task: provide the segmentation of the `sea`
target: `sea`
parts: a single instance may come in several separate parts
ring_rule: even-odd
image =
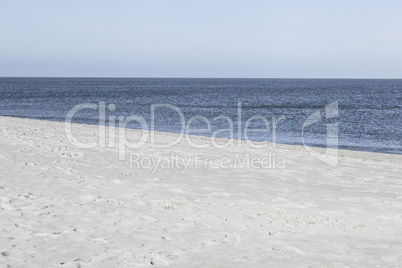
[[[252,79],[164,78],[0,78],[0,115],[65,122],[66,118],[74,123],[97,124],[123,126],[128,128],[154,130],[166,132],[251,140],[252,141],[272,141],[277,143],[324,147],[337,147],[344,149],[397,154],[402,154],[402,79]]]

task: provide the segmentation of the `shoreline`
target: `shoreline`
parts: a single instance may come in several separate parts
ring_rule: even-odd
[[[126,160],[119,160],[119,147],[109,148],[109,143],[87,149],[74,146],[65,134],[65,122],[60,122],[0,116],[0,264],[15,266],[75,267],[79,266],[125,266],[148,267],[152,265],[180,267],[191,266],[226,266],[243,267],[251,265],[258,267],[275,266],[288,267],[302,265],[311,267],[382,266],[398,266],[402,261],[402,244],[400,227],[402,223],[402,155],[339,150],[339,164],[335,167],[329,166],[324,159],[317,159],[302,146],[292,145],[279,145],[261,149],[250,148],[240,139],[241,147],[216,148],[212,146],[196,149],[183,140],[169,148],[154,148],[148,139],[140,148],[125,148]],[[72,133],[82,142],[100,141],[98,125],[72,124]],[[155,142],[169,142],[177,138],[177,134],[156,132]],[[128,141],[140,140],[142,130],[127,129],[124,133]],[[208,137],[191,136],[192,143],[203,144],[210,142]],[[217,143],[226,143],[229,139],[217,139]],[[113,133],[119,133],[117,128],[112,128]]]
[[[356,152],[356,155],[359,155],[361,153],[376,154],[402,156],[402,153],[393,153],[377,151],[373,151],[357,149],[343,148],[347,146],[339,146],[338,151],[343,155],[353,155],[353,153],[347,153],[350,152]],[[7,117],[20,119],[24,120],[34,120],[50,122],[54,122],[59,123],[64,125],[65,121],[52,120],[47,118],[32,118],[20,116],[6,115],[0,115],[0,119],[2,117],[7,118]],[[250,142],[255,143],[262,143],[275,144],[275,146],[287,147],[288,146],[301,147],[305,147],[301,144],[276,143],[269,141],[263,141],[249,140]],[[94,126],[99,127],[99,124],[83,123],[70,123],[73,125],[77,125]],[[181,135],[175,132],[171,132],[159,131],[155,130],[155,133],[164,134]],[[195,137],[199,137],[209,139],[212,137],[208,136],[191,134],[187,136]],[[224,140],[225,139],[232,140],[236,142],[240,140],[246,143],[247,139],[239,139],[233,138],[235,139],[223,138],[215,138]],[[322,146],[313,146],[307,146],[316,150],[322,150],[327,147]],[[151,130],[146,130],[131,128],[127,128],[128,130],[139,131],[144,131],[151,132]],[[105,125],[106,128],[109,128],[108,125]],[[113,127],[118,129],[120,127]]]

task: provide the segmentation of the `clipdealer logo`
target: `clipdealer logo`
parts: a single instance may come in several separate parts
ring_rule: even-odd
[[[135,115],[127,116],[121,116],[109,115],[106,121],[106,115],[115,112],[117,106],[113,104],[106,105],[105,101],[97,104],[91,103],[79,104],[72,108],[68,113],[65,120],[65,133],[70,143],[79,148],[87,149],[92,148],[117,148],[119,160],[126,160],[127,156],[127,149],[135,149],[140,148],[150,141],[151,148],[169,148],[179,144],[184,138],[190,146],[197,149],[203,149],[211,147],[220,149],[229,147],[231,148],[242,147],[243,143],[247,144],[250,148],[262,149],[276,146],[277,129],[280,122],[287,118],[283,115],[278,117],[272,116],[271,121],[266,117],[259,115],[255,115],[244,121],[242,117],[242,106],[240,101],[237,106],[237,118],[234,120],[227,116],[221,115],[211,119],[214,121],[222,120],[226,121],[229,127],[224,129],[219,129],[212,132],[212,125],[210,120],[204,116],[196,115],[186,121],[183,112],[177,107],[170,104],[154,104],[150,105],[150,126],[144,117]],[[319,160],[333,167],[337,167],[339,163],[338,150],[338,123],[326,123],[326,139],[325,152],[320,152],[317,148],[311,147],[306,144],[305,133],[305,129],[314,124],[322,123],[323,117],[320,110],[318,110],[312,114],[303,122],[301,132],[302,144],[307,152]],[[175,140],[165,144],[159,144],[155,142],[155,110],[160,109],[169,109],[180,116],[181,129]],[[74,136],[72,129],[72,121],[75,115],[80,111],[86,109],[97,110],[99,119],[98,130],[98,141],[81,141]],[[126,137],[126,129],[129,123],[139,123],[141,133],[140,138],[134,141],[130,140]],[[338,100],[325,106],[324,112],[326,120],[338,117]],[[268,133],[267,140],[271,140],[273,143],[256,143],[248,139],[250,132]],[[206,137],[206,144],[197,144],[193,142],[190,133],[200,133],[200,131],[213,133],[210,137]],[[192,128],[192,124],[195,120],[202,121],[208,126],[204,129]],[[217,142],[217,136],[223,132],[227,132],[229,137],[225,143]],[[262,128],[255,129],[250,127],[254,121],[259,121]],[[236,130],[238,137],[244,137],[246,140],[234,139],[234,134]]]
[[[339,127],[338,122],[326,124],[326,142],[325,151],[326,152],[322,153],[312,147],[307,146],[305,141],[304,134],[304,129],[313,124],[320,123],[322,120],[321,112],[322,111],[318,110],[310,115],[307,119],[303,124],[302,129],[302,140],[304,148],[312,155],[316,158],[325,163],[333,167],[337,167],[339,163],[339,152],[338,147]],[[338,118],[338,100],[332,103],[325,106],[325,119]]]

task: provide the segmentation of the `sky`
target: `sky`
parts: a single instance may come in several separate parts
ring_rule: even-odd
[[[0,77],[202,77],[257,78],[402,78],[402,0],[372,1],[368,0],[328,1],[212,0],[148,0],[82,1],[0,0]]]

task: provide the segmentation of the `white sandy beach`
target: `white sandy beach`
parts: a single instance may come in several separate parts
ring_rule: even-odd
[[[99,148],[81,149],[71,144],[66,136],[64,123],[5,117],[0,118],[0,267],[158,267],[168,265],[175,267],[402,267],[402,156],[352,151],[340,151],[339,166],[332,167],[315,158],[301,146],[280,145],[266,149],[254,149],[244,144],[240,147],[195,149],[184,140],[172,147],[161,149],[151,148],[149,141],[140,148],[127,150],[127,160],[121,161],[116,148]],[[98,127],[93,125],[73,125],[74,136],[83,141],[97,141]],[[271,166],[238,166],[235,159],[247,157],[254,159],[272,158]],[[159,141],[177,138],[176,134],[158,133]],[[127,129],[127,135],[135,139],[141,131]],[[225,167],[215,168],[215,159],[225,159]],[[191,137],[196,144],[209,141],[204,137]],[[152,165],[151,159],[161,159],[159,168]],[[201,162],[195,167],[195,153]],[[186,170],[182,160],[190,162]]]

